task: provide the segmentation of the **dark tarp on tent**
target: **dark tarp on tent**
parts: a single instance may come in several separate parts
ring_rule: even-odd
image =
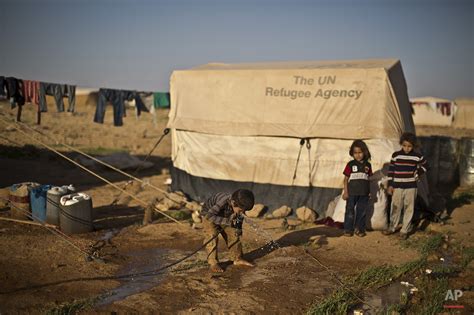
[[[219,192],[227,192],[231,193],[238,189],[249,189],[254,192],[256,199],[256,203],[264,204],[271,211],[283,205],[287,205],[294,209],[305,205],[313,209],[318,213],[319,217],[325,217],[325,213],[328,205],[335,197],[341,193],[341,189],[336,188],[289,186],[269,184],[262,184],[250,182],[240,182],[228,180],[219,180],[194,176],[172,166],[171,170],[172,182],[171,188],[173,192],[179,190],[184,192],[191,198],[196,201],[203,202],[213,194]]]

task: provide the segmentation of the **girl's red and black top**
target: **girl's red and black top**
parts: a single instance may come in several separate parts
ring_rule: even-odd
[[[348,162],[344,170],[343,174],[348,177],[348,194],[352,196],[366,196],[370,194],[369,176],[372,176],[372,168],[369,162],[364,160],[359,162],[355,159],[349,162]]]

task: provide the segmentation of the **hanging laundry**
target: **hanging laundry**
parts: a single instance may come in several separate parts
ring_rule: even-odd
[[[25,104],[25,99],[22,93],[23,82],[13,77],[8,77],[4,80],[6,80],[7,94],[7,98],[10,100],[11,108],[15,108],[16,106],[17,105],[21,107]]]
[[[123,91],[125,100],[130,101],[134,100],[137,111],[137,114],[139,117],[142,111],[149,112],[147,107],[146,107],[139,94],[135,91],[127,91],[125,90]]]
[[[68,112],[73,112],[75,105],[75,86],[71,85],[64,85],[52,83],[40,82],[39,95],[40,110],[43,112],[47,112],[47,108],[46,95],[54,96],[58,112],[64,112],[64,104],[63,97],[67,96],[69,101]]]
[[[36,81],[27,80],[23,80],[23,94],[25,98],[25,102],[37,104],[37,124],[39,125],[41,122],[41,110],[39,104],[39,94],[40,82]]]
[[[113,108],[114,126],[123,126],[123,118],[125,115],[124,94],[121,90],[107,89],[101,88],[99,91],[97,105],[95,114],[94,118],[94,122],[100,123],[104,122],[105,113],[107,102],[109,102],[112,104]]]
[[[4,76],[0,76],[0,96],[1,96],[5,97],[6,95],[6,89],[5,91],[6,85],[6,81]]]
[[[437,108],[440,112],[441,110],[442,115],[449,116],[451,115],[451,103],[437,103]]]
[[[169,108],[170,106],[170,93],[162,92],[155,92],[154,95],[154,107],[157,108]]]
[[[25,102],[32,103],[39,105],[39,92],[40,82],[36,81],[27,80],[23,80],[23,94],[25,98]]]
[[[142,110],[148,112],[148,110],[137,92],[128,90],[120,90],[101,88],[99,92],[96,110],[94,118],[94,122],[103,123],[104,121],[105,114],[107,102],[111,103],[113,107],[114,126],[123,126],[123,120],[122,118],[126,116],[126,112],[125,101],[130,101],[134,100],[137,109],[137,113],[139,116]]]
[[[69,85],[65,84],[62,86],[63,90],[63,96],[66,97],[67,95],[69,104],[67,112],[74,112],[75,110],[75,102],[76,86],[74,85]]]

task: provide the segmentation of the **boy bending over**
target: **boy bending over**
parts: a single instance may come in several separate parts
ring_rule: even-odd
[[[254,195],[250,190],[240,189],[231,194],[223,193],[218,193],[210,197],[205,203],[202,208],[203,226],[205,237],[204,243],[213,237],[221,234],[231,254],[231,258],[234,265],[253,266],[253,264],[243,259],[242,245],[240,238],[242,234],[243,213],[248,210],[252,209],[254,205]],[[218,241],[218,236],[205,246],[208,253],[207,260],[210,266],[211,272],[223,272],[223,270],[219,265],[217,249]]]

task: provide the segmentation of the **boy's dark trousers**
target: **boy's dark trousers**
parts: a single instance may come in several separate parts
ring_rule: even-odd
[[[366,211],[368,206],[369,196],[364,195],[360,196],[349,195],[349,197],[346,202],[346,208],[344,222],[344,230],[347,232],[354,232],[354,227],[361,232],[365,232],[366,226]]]

